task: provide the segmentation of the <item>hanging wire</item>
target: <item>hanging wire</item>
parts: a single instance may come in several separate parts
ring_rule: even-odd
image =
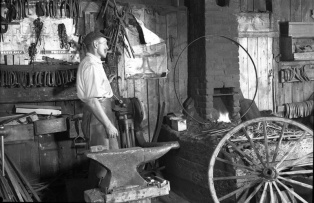
[[[249,106],[246,110],[245,113],[237,120],[241,120],[248,112],[254,103],[255,98],[257,93],[258,87],[258,80],[257,69],[255,64],[251,56],[245,48],[240,44],[236,41],[230,38],[225,36],[213,35],[204,35],[202,36],[197,38],[184,47],[183,49],[178,56],[174,68],[173,81],[177,81],[176,80],[176,70],[178,62],[183,52],[191,45],[197,41],[203,38],[210,37],[217,37],[224,38],[232,42],[238,46],[242,48],[249,57],[253,65],[255,73],[256,79],[256,86],[254,95],[252,101]],[[200,124],[206,125],[207,124],[211,124],[211,122],[203,122],[196,119],[188,113],[188,112],[184,107],[178,96],[176,89],[176,83],[174,82],[174,92],[178,102],[181,107],[186,114],[195,121]]]

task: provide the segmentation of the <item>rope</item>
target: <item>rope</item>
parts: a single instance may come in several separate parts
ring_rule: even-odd
[[[180,53],[176,61],[174,68],[173,80],[176,81],[176,70],[178,62],[182,54],[185,50],[187,48],[194,43],[199,40],[203,38],[210,37],[217,37],[224,38],[232,42],[238,46],[242,48],[249,57],[253,65],[255,73],[256,79],[256,87],[254,95],[252,101],[249,106],[245,112],[239,119],[239,120],[245,116],[254,103],[255,98],[257,93],[258,87],[258,78],[256,66],[251,56],[245,48],[240,44],[236,41],[230,38],[225,36],[211,35],[205,35],[200,37],[199,37],[194,40],[184,47],[183,49]],[[176,84],[174,81],[174,92],[177,100],[179,104],[186,114],[191,118],[198,123],[205,125],[207,124],[211,124],[211,122],[203,122],[196,119],[188,113],[188,111],[184,108],[182,103],[179,98],[176,89]]]

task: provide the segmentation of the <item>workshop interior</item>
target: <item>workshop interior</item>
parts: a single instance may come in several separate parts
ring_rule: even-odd
[[[313,202],[314,50],[314,0],[104,0],[1,0],[0,63],[0,202],[99,202],[164,203],[273,202]],[[84,103],[78,98],[76,85],[78,68],[88,51],[83,39],[91,32],[100,32],[107,39],[108,51],[106,58],[101,57],[101,63],[113,92],[111,100],[114,123],[119,132],[118,141],[119,149],[109,149],[108,145],[90,146],[90,139],[83,133],[82,126]],[[88,184],[90,163],[97,163],[107,170],[106,185],[100,183],[95,187]]]

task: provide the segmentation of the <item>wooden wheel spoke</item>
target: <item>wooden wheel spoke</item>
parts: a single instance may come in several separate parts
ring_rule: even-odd
[[[243,168],[249,170],[253,172],[255,172],[255,174],[259,174],[254,168],[250,168],[250,167],[239,164],[234,163],[230,161],[217,157],[216,160],[220,161],[224,163],[226,163],[233,166],[240,168]]]
[[[278,117],[261,117],[246,121],[236,126],[221,138],[211,156],[208,173],[209,189],[214,202],[217,203],[235,198],[236,202],[250,202],[254,200],[257,195],[261,197],[255,200],[261,203],[267,201],[271,203],[275,203],[275,201],[288,202],[292,196],[296,201],[304,202],[293,190],[289,185],[301,187],[305,190],[313,190],[313,186],[309,183],[303,183],[292,177],[300,175],[313,175],[312,164],[313,150],[313,146],[310,142],[313,138],[313,130],[302,124],[289,119]],[[229,169],[233,169],[235,173],[218,173],[222,166]],[[218,156],[225,152],[227,147],[231,151],[224,156]],[[228,185],[232,186],[229,190],[225,190],[221,185]],[[300,168],[296,168],[300,166],[310,166],[308,167]],[[232,154],[232,158],[228,158]],[[300,154],[297,153],[297,148]],[[218,189],[218,192],[214,191]]]
[[[245,176],[234,176],[218,177],[214,177],[213,180],[225,180],[240,179],[252,179],[259,178],[259,176],[255,175],[247,175]]]
[[[220,201],[221,201],[230,197],[240,192],[241,192],[246,189],[252,187],[257,183],[263,179],[258,179],[260,180],[257,180],[240,188],[239,188],[228,194],[218,199]]]
[[[270,201],[271,203],[275,203],[274,195],[273,186],[272,188],[272,183],[271,182],[269,183],[270,189]]]
[[[269,183],[267,182],[265,182],[265,186],[260,200],[260,203],[264,203],[265,198],[267,193],[267,187]]]
[[[287,166],[277,169],[278,171],[282,171],[281,170],[289,167],[298,165],[298,163],[299,163],[305,159],[309,157],[308,156],[312,155],[314,153],[312,152],[309,153],[302,157],[296,160],[290,164],[288,165],[290,166]],[[313,164],[313,163],[314,162],[310,163]]]
[[[261,187],[263,184],[263,182],[261,182],[254,190],[245,201],[244,203],[248,203],[252,198],[258,191]]]
[[[276,182],[277,182],[281,185],[288,191],[298,199],[303,202],[305,203],[309,203],[305,200],[300,196],[288,187],[281,182],[282,181],[276,180]]]
[[[268,144],[268,140],[266,126],[266,122],[264,119],[263,124],[264,140],[265,148],[266,158],[266,162],[268,168],[269,165],[269,153]]]
[[[313,166],[313,162],[309,162],[307,163],[303,163],[294,165],[294,167],[298,167],[307,166]]]
[[[294,180],[282,177],[283,176],[278,176],[278,178],[287,181],[285,182],[289,182],[306,188],[313,189],[313,186],[308,184],[304,183]]]
[[[279,175],[287,175],[302,174],[309,174],[313,173],[313,170],[301,170],[297,171],[293,171],[283,172],[279,172]]]
[[[284,132],[287,126],[287,124],[284,124],[280,135],[278,143],[277,143],[275,151],[273,157],[272,162],[276,162],[274,161],[276,160],[279,149],[280,146],[282,141]]]
[[[274,185],[283,203],[287,203],[287,201],[284,197],[282,193],[278,187],[276,183],[277,182],[273,182]]]
[[[252,163],[259,168],[261,167],[253,160],[253,159],[243,152],[232,142],[228,140],[225,141],[234,148],[242,157],[246,158]]]
[[[248,195],[249,191],[248,187],[247,189],[244,190],[240,196],[240,197],[238,200],[237,198],[237,202],[244,202],[244,201]]]
[[[297,146],[302,140],[305,136],[305,131],[303,134],[297,141],[292,148],[292,149],[287,152],[286,153],[282,159],[281,159],[279,163],[276,164],[275,168],[278,168],[283,162],[284,161],[285,161],[288,156],[292,153]]]
[[[245,128],[244,126],[242,129],[243,130],[246,137],[249,141],[251,146],[254,150],[254,151],[257,156],[257,157],[260,161],[263,166],[266,167],[266,166],[261,157],[259,153],[258,152],[258,151],[255,146],[252,139],[251,138],[248,134],[248,133]]]

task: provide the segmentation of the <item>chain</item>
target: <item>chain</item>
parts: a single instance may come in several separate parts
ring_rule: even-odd
[[[58,24],[58,33],[60,41],[60,46],[61,50],[63,48],[68,49],[69,47],[69,45],[67,39],[66,28],[64,24],[62,23],[60,24]]]
[[[37,49],[36,49],[38,42],[40,39],[41,32],[43,28],[43,22],[40,21],[40,18],[37,18],[37,19],[33,21],[35,33],[36,41],[35,43],[32,43],[28,50],[30,58],[31,58],[31,62],[30,62],[32,65],[36,52],[37,54]]]

